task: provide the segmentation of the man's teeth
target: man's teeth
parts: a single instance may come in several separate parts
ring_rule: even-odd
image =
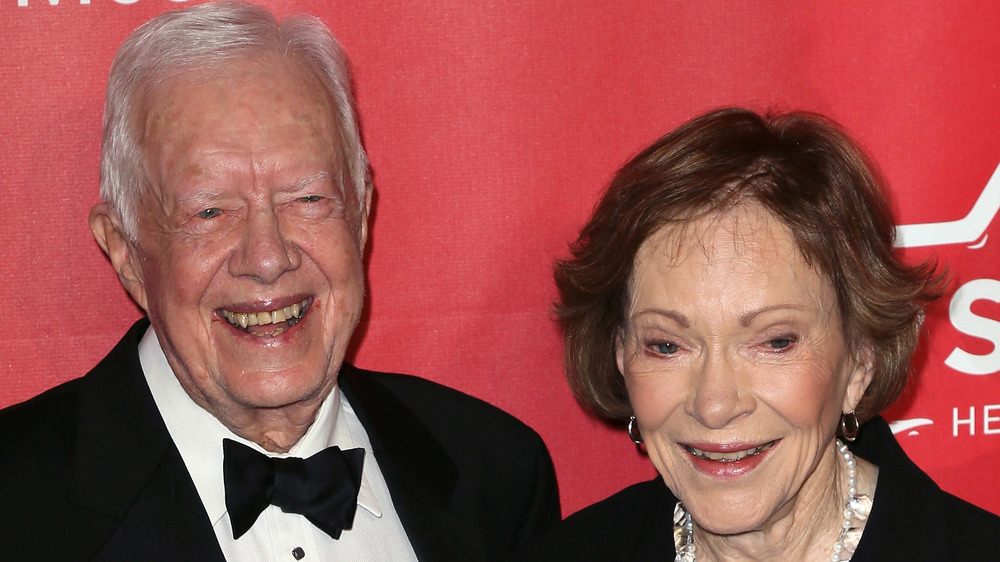
[[[243,329],[254,326],[263,326],[282,323],[288,321],[297,321],[305,310],[305,301],[285,307],[269,311],[254,313],[242,313],[222,310],[222,314],[232,325],[237,326]]]
[[[724,452],[714,452],[706,451],[685,445],[685,447],[690,453],[699,458],[725,463],[738,461],[745,458],[758,455],[769,448],[774,445],[775,441],[771,441],[760,446],[738,451]]]

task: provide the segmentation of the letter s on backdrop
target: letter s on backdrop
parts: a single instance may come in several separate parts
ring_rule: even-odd
[[[944,362],[948,367],[969,375],[988,375],[1000,371],[1000,321],[974,314],[971,310],[972,303],[984,298],[1000,304],[1000,281],[988,278],[983,278],[970,281],[959,288],[954,294],[949,306],[949,317],[953,326],[962,333],[987,340],[993,344],[993,350],[987,354],[975,355],[956,346]]]

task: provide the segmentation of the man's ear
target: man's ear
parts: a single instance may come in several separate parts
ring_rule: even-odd
[[[92,233],[97,243],[108,257],[122,285],[139,306],[148,312],[145,288],[138,262],[137,250],[125,234],[118,216],[107,203],[101,202],[94,206],[90,211],[89,222]]]
[[[365,183],[365,189],[364,204],[358,217],[358,224],[359,246],[363,256],[367,242],[369,223],[369,217],[371,213],[371,208],[373,196],[373,183],[369,178]]]
[[[874,352],[869,344],[864,344],[854,359],[854,365],[853,370],[850,376],[841,411],[848,412],[854,411],[860,402],[873,379],[875,367],[874,364]]]

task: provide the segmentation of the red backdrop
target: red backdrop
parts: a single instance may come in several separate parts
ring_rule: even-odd
[[[566,514],[655,472],[623,434],[587,416],[573,401],[561,377],[559,333],[551,320],[551,262],[564,255],[608,178],[629,156],[690,116],[724,105],[820,111],[840,121],[864,143],[884,168],[900,223],[914,225],[903,232],[908,260],[936,256],[954,276],[950,292],[931,310],[915,383],[886,417],[907,424],[898,435],[904,447],[944,488],[995,512],[1000,512],[1000,483],[992,476],[1000,454],[1000,239],[994,216],[1000,203],[1000,177],[989,183],[1000,161],[1000,3],[980,2],[698,2],[563,0],[532,2],[277,0],[265,3],[280,15],[304,11],[320,15],[342,41],[352,60],[366,144],[375,170],[377,193],[368,270],[370,298],[350,359],[363,367],[408,372],[443,382],[499,405],[538,429],[549,445],[558,471]],[[185,2],[158,0],[0,0],[0,189],[2,193],[0,303],[9,311],[0,349],[2,407],[82,374],[106,353],[138,315],[87,230],[87,210],[97,201],[100,124],[105,75],[117,45],[138,23]]]

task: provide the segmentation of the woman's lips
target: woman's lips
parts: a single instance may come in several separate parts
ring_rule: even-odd
[[[682,449],[686,452],[693,465],[703,473],[720,478],[730,478],[740,476],[752,470],[758,466],[780,440],[773,440],[768,442],[754,445],[750,444],[680,444]]]
[[[735,462],[749,456],[756,456],[768,449],[778,441],[776,440],[755,446],[733,445],[705,445],[698,447],[691,445],[682,445],[688,452],[697,457],[720,462]]]

